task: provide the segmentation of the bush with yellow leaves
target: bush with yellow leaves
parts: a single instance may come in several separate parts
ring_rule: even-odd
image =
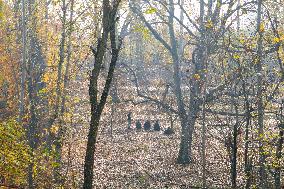
[[[10,120],[0,123],[0,173],[1,177],[5,178],[6,182],[10,184],[17,185],[21,185],[25,184],[26,180],[27,168],[31,158],[30,149],[25,138],[25,131],[14,119],[10,119]]]

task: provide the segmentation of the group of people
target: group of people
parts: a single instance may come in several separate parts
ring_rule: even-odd
[[[150,131],[151,129],[151,122],[148,120],[146,120],[143,125],[144,130],[146,131]],[[131,118],[132,113],[130,111],[127,116],[129,117],[127,118],[128,124],[128,129],[131,129],[132,121],[132,116]],[[154,124],[153,129],[155,131],[160,131],[161,129],[159,122],[159,120],[156,120]],[[169,127],[164,131],[165,136],[166,135],[170,135],[175,133],[174,132],[173,128]],[[137,130],[141,130],[142,128],[142,124],[140,120],[137,120],[135,124]]]
[[[143,126],[144,130],[147,131],[151,130],[151,124],[149,120],[146,120]],[[161,129],[160,125],[158,120],[156,120],[156,121],[153,128],[154,131],[160,131]],[[142,129],[142,125],[140,121],[141,120],[137,120],[135,126],[136,124],[136,129],[138,130]]]
[[[148,120],[146,120],[143,125],[144,130],[147,131],[151,130],[151,122]],[[128,118],[127,117],[128,125],[128,129],[131,129],[132,121],[132,116],[131,118],[132,113],[130,111],[127,116]],[[156,120],[155,124],[154,122],[153,130],[156,131],[160,131],[161,129],[159,122],[159,120]],[[135,124],[137,130],[141,130],[142,128],[142,124],[140,120],[137,120]]]

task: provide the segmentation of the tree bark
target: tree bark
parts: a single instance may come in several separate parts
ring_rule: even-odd
[[[177,161],[177,163],[182,164],[189,164],[191,161],[189,153],[190,146],[189,135],[189,131],[188,126],[189,126],[186,116],[185,118],[181,118],[181,139],[179,149]]]
[[[91,119],[86,151],[84,169],[84,180],[83,189],[92,189],[93,174],[94,158],[95,148],[98,131],[101,114],[105,105],[113,77],[114,72],[120,48],[120,44],[121,43],[117,44],[116,35],[116,26],[115,28],[116,20],[116,15],[118,6],[120,2],[119,0],[114,2],[111,8],[109,0],[103,0],[103,32],[102,37],[99,41],[97,47],[97,52],[95,52],[95,61],[94,66],[90,80],[89,91],[90,100],[91,108]],[[97,84],[99,77],[101,66],[103,63],[103,59],[105,55],[108,38],[110,33],[111,49],[111,60],[106,81],[104,87],[100,100],[97,99],[98,93],[98,86]]]
[[[173,79],[174,77],[175,90],[175,94],[177,102],[179,114],[179,116],[181,120],[181,136],[180,147],[178,156],[177,161],[177,163],[182,164],[186,164],[190,163],[191,159],[190,155],[191,155],[189,150],[191,144],[189,127],[187,114],[185,108],[182,92],[181,87],[180,65],[180,57],[178,54],[178,43],[175,35],[174,28],[174,4],[173,0],[169,0],[169,17],[168,15],[169,22],[169,26],[168,24],[169,29],[170,41],[171,51],[170,51],[172,58],[173,62],[174,74]]]
[[[205,76],[205,82],[203,91],[203,95],[202,112],[202,145],[202,186],[203,188],[207,188],[206,179],[206,138],[207,140],[206,133],[206,115],[205,111],[206,107],[206,93],[207,79]]]
[[[22,56],[21,73],[21,88],[20,93],[19,110],[19,122],[22,123],[22,121],[24,113],[24,107],[25,89],[26,71],[26,48],[27,50],[26,43],[26,8],[26,4],[25,0],[22,0],[22,22]]]
[[[62,165],[62,159],[61,155],[62,151],[62,147],[63,143],[62,138],[64,135],[65,131],[62,124],[63,120],[63,116],[65,111],[66,95],[67,91],[66,90],[68,84],[69,78],[69,71],[71,62],[71,53],[72,55],[71,48],[71,39],[73,23],[74,5],[74,0],[70,0],[70,13],[69,26],[68,30],[66,29],[67,15],[67,5],[65,0],[63,0],[63,5],[62,9],[63,13],[62,24],[62,29],[60,49],[60,58],[58,67],[60,66],[62,71],[63,62],[64,64],[65,54],[66,54],[64,50],[65,48],[65,41],[68,40],[67,48],[67,52],[66,65],[65,72],[63,78],[63,85],[62,92],[60,91],[61,79],[62,76],[61,71],[58,70],[58,75],[57,86],[59,90],[57,90],[57,111],[56,109],[59,119],[59,128],[58,132],[55,137],[56,155],[56,162],[57,162],[59,166],[54,169],[54,177],[57,184],[62,185],[63,183],[60,166]],[[61,106],[59,106],[60,100],[61,97]]]
[[[258,35],[257,48],[257,62],[256,66],[257,78],[257,103],[258,121],[258,126],[259,146],[259,162],[260,166],[259,175],[260,188],[265,189],[269,188],[268,187],[267,182],[267,175],[265,167],[265,164],[266,158],[264,154],[264,147],[262,139],[263,138],[264,130],[264,119],[263,92],[263,74],[262,65],[263,45],[263,33],[262,18],[261,20],[262,14],[262,0],[258,0],[257,5],[257,31]]]
[[[279,135],[278,143],[277,145],[276,152],[277,168],[276,166],[274,175],[275,185],[275,189],[281,189],[281,170],[280,163],[282,156],[283,142],[284,138],[283,137],[283,132],[284,134],[283,128],[280,128]]]
[[[231,179],[232,189],[236,189],[237,187],[236,178],[237,180],[237,149],[238,151],[237,143],[238,131],[238,127],[239,121],[238,116],[237,116],[236,117],[236,123],[234,124],[233,131],[233,142],[232,149],[231,166]],[[239,115],[238,114],[238,108],[236,104],[235,107],[236,115]]]
[[[28,87],[28,93],[29,101],[30,109],[29,107],[30,112],[29,112],[31,117],[30,118],[28,130],[28,136],[29,146],[31,150],[31,163],[29,163],[28,170],[28,187],[29,189],[33,189],[35,187],[34,185],[33,170],[34,166],[33,159],[33,155],[35,148],[36,144],[35,140],[36,134],[37,118],[36,113],[35,94],[33,80],[31,73],[33,70],[33,69],[29,64],[29,68]]]
[[[246,114],[245,119],[246,119],[245,128],[245,143],[244,156],[245,166],[244,171],[246,175],[246,184],[245,188],[248,189],[250,188],[251,184],[251,163],[248,152],[249,152],[249,127],[251,123],[251,110],[248,98],[248,93],[246,90],[246,84],[244,80],[243,81],[242,85],[245,101],[245,110]]]
[[[276,155],[277,167],[275,169],[274,175],[275,185],[275,189],[281,189],[281,164],[282,152],[284,139],[283,134],[284,136],[284,113],[283,115],[284,107],[284,100],[282,100],[282,103],[280,109],[280,122],[278,126],[279,130],[278,142],[276,148]]]

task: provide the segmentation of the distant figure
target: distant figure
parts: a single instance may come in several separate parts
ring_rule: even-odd
[[[132,113],[130,111],[127,116],[128,118],[127,117],[128,125],[128,129],[131,129],[131,125],[132,119],[131,117]]]
[[[151,128],[151,124],[149,120],[147,120],[144,124],[144,129],[145,131],[149,131]]]
[[[164,132],[165,135],[170,135],[174,134],[174,132],[172,128],[170,127],[168,127]]]
[[[154,125],[154,131],[160,131],[161,130],[160,125],[158,120],[157,119]]]
[[[136,128],[137,130],[141,130],[142,129],[142,125],[139,119],[138,121],[137,119],[136,124]]]

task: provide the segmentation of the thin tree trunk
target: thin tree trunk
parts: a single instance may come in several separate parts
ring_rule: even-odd
[[[114,113],[114,108],[115,104],[113,101],[111,104],[111,113],[110,128],[110,133],[112,139],[113,137],[113,127]]]
[[[283,113],[284,109],[284,101],[283,99],[280,111],[280,124],[278,126],[280,130],[279,133],[279,137],[276,149],[276,154],[277,168],[276,166],[274,176],[275,184],[275,189],[281,189],[281,162],[283,145],[284,137],[283,138],[284,130],[284,117]]]
[[[38,120],[36,112],[36,97],[35,80],[34,76],[35,72],[34,62],[32,56],[34,56],[30,54],[30,56],[28,64],[28,71],[27,69],[28,77],[28,86],[27,84],[28,89],[29,105],[29,110],[30,118],[28,128],[28,137],[29,145],[31,149],[32,159],[30,165],[29,163],[29,168],[28,175],[29,179],[28,186],[29,184],[29,189],[33,189],[35,187],[34,182],[33,173],[34,165],[33,152],[35,151],[36,147],[36,132]],[[35,37],[31,35],[30,44],[30,52],[35,51]]]
[[[205,112],[205,104],[206,100],[205,97],[206,93],[206,89],[204,89],[204,94],[202,110],[202,187],[205,188],[206,188],[206,125],[205,121],[206,117]]]
[[[60,113],[62,117],[65,111],[66,101],[67,88],[69,83],[69,73],[71,61],[71,57],[72,53],[71,49],[72,43],[71,45],[72,39],[73,22],[74,6],[74,0],[71,0],[70,15],[69,25],[68,36],[67,52],[66,65],[63,82],[63,91],[61,105],[61,109]]]
[[[64,0],[62,0],[63,5],[62,6],[63,17],[62,18],[62,29],[60,45],[59,54],[59,58],[57,75],[56,92],[56,99],[54,119],[55,119],[58,117],[60,105],[59,106],[62,92],[61,88],[62,78],[62,70],[65,59],[65,50],[66,32],[66,22],[67,8],[66,1]]]
[[[28,134],[29,146],[31,150],[31,157],[32,155],[31,163],[29,163],[28,170],[28,187],[29,189],[33,189],[35,186],[34,187],[34,182],[33,173],[34,165],[33,160],[34,162],[33,155],[35,148],[35,130],[37,125],[37,121],[36,110],[34,91],[33,81],[32,74],[33,69],[32,66],[29,65],[29,69],[28,86],[28,92],[30,108],[29,107],[30,113],[30,120],[28,130]]]
[[[54,113],[52,115],[49,119],[47,125],[48,130],[53,124],[58,117],[60,113],[60,103],[62,96],[62,91],[61,87],[62,81],[62,70],[65,59],[65,54],[66,30],[66,23],[67,11],[67,7],[66,0],[62,0],[63,5],[62,6],[62,15],[63,13],[62,20],[62,28],[60,44],[59,51],[59,59],[57,68],[57,72],[56,91],[56,97],[54,109]],[[48,143],[49,149],[51,145],[51,133],[49,133]]]
[[[260,188],[265,189],[269,188],[268,187],[267,182],[267,174],[265,168],[265,164],[266,158],[264,154],[264,148],[263,144],[262,139],[264,132],[264,119],[263,92],[263,85],[262,66],[263,46],[263,25],[261,17],[262,17],[262,0],[258,0],[257,9],[257,30],[259,37],[258,35],[257,48],[257,62],[256,66],[257,76],[257,102],[258,122],[258,126],[259,146],[259,161],[260,167],[259,174]]]
[[[89,129],[87,148],[86,152],[84,170],[84,183],[83,188],[86,189],[91,189],[92,187],[93,173],[94,157],[95,147],[97,136],[101,114],[105,105],[108,94],[111,84],[116,63],[118,56],[119,50],[117,49],[112,49],[112,57],[110,66],[106,82],[99,104],[91,104],[91,116],[90,131]],[[115,40],[115,33],[115,29],[113,29],[114,31],[111,31],[111,36],[113,36],[111,40]],[[90,93],[92,93],[92,91],[97,90],[92,87],[94,85],[90,85]],[[94,97],[91,94],[90,97]],[[93,99],[89,99],[92,101],[93,103]],[[113,22],[115,22],[114,19]]]
[[[26,10],[25,6],[26,4],[25,0],[22,0],[22,56],[21,73],[21,86],[20,93],[19,110],[19,122],[22,123],[22,121],[24,113],[24,106],[25,102],[24,97],[25,99],[25,89],[26,71],[26,48],[27,50],[26,41]]]
[[[186,142],[188,144],[181,144],[179,153],[178,160],[179,163],[182,162],[182,157],[186,157],[180,153],[184,152],[184,150],[182,150],[183,145],[188,147],[188,159],[191,160],[191,152],[193,135],[195,124],[197,117],[197,116],[200,111],[201,102],[199,99],[199,95],[201,94],[201,90],[202,86],[200,80],[204,79],[204,75],[200,75],[200,79],[195,79],[192,80],[192,84],[190,88],[190,97],[189,108],[187,117],[186,122],[187,120],[187,126],[181,129],[186,130],[187,134],[183,136],[188,137],[187,140],[182,140],[182,143]],[[204,1],[202,0],[200,2],[200,21],[199,19],[201,30],[201,39],[200,44],[201,44],[195,51],[192,55],[192,60],[195,67],[195,74],[202,74],[201,70],[203,70],[205,65],[206,55],[207,57],[206,47],[202,44],[205,40],[204,29]],[[179,111],[182,112],[184,111]]]
[[[83,189],[92,189],[93,175],[94,158],[95,148],[101,114],[105,105],[113,77],[114,72],[119,53],[120,45],[116,43],[116,26],[115,28],[116,20],[116,15],[118,6],[121,1],[115,1],[113,6],[111,8],[109,0],[103,0],[103,32],[102,37],[99,41],[97,47],[97,52],[94,52],[95,58],[95,62],[94,66],[90,80],[89,91],[91,107],[91,118],[90,127],[88,135],[87,147],[86,151],[84,169],[84,180]],[[98,85],[97,85],[102,63],[103,65],[103,59],[105,55],[108,38],[109,33],[110,34],[111,48],[111,60],[106,81],[104,87],[100,100],[97,99],[98,93]]]
[[[251,184],[251,161],[249,160],[249,156],[248,152],[249,148],[249,128],[251,120],[251,114],[250,105],[248,99],[248,95],[245,87],[245,83],[243,80],[243,91],[245,99],[245,105],[246,117],[245,134],[245,146],[244,153],[245,169],[244,169],[246,176],[246,184],[245,188],[248,189],[250,188]]]
[[[236,123],[234,124],[233,133],[233,142],[232,149],[231,166],[231,181],[232,187],[233,189],[237,188],[236,180],[237,178],[237,141],[238,131],[238,127],[239,121],[238,116],[236,116]],[[237,105],[235,105],[235,109],[236,115],[238,115],[238,109]]]
[[[31,152],[31,161],[28,166],[28,188],[30,189],[34,189],[34,180],[33,176],[34,162],[33,154],[35,149],[35,136],[36,116],[35,109],[34,94],[33,89],[34,91],[33,80],[33,72],[34,67],[33,62],[31,57],[31,53],[29,53],[28,61],[26,70],[28,75],[27,80],[27,89],[29,101],[29,110],[30,118],[28,126],[27,133],[29,145]],[[34,5],[34,1],[29,0],[28,3],[28,12],[29,18],[32,18],[32,25],[29,29],[33,30],[35,26],[35,23],[32,11],[32,6]],[[29,31],[29,52],[33,51],[35,47],[34,40],[33,31]]]
[[[97,137],[97,133],[99,124],[100,115],[98,111],[98,98],[97,100],[98,90],[97,81],[99,76],[100,68],[105,54],[108,35],[108,28],[106,27],[109,11],[109,2],[106,0],[104,0],[103,7],[104,5],[103,12],[103,31],[102,38],[98,40],[97,51],[95,55],[95,60],[94,67],[92,71],[92,74],[90,79],[89,92],[91,107],[91,118],[89,131],[88,136],[87,146],[84,165],[84,180],[83,189],[92,189],[93,175],[94,158],[95,146]]]
[[[32,157],[28,167],[28,189],[32,189],[37,187],[34,181],[34,160],[33,155],[39,143],[39,139],[38,128],[39,130],[38,119],[39,104],[38,99],[38,90],[37,86],[40,80],[42,73],[43,64],[44,62],[39,41],[36,35],[37,23],[37,18],[35,14],[35,9],[36,5],[34,0],[28,0],[28,16],[30,21],[28,33],[29,44],[28,51],[29,51],[28,56],[29,54],[27,65],[27,89],[29,101],[29,115],[30,113],[29,123],[27,131],[29,145],[31,150],[31,155]]]
[[[59,130],[56,137],[56,152],[57,156],[56,161],[60,166],[62,163],[62,156],[61,158],[62,145],[63,139],[62,138],[64,135],[65,131],[62,124],[64,112],[65,112],[65,108],[67,88],[69,80],[69,72],[71,61],[71,53],[72,55],[71,48],[71,43],[72,29],[73,23],[72,25],[73,20],[74,6],[74,0],[71,0],[70,3],[71,3],[70,8],[70,16],[68,34],[67,54],[66,63],[66,67],[63,80],[63,88],[61,104],[60,108]],[[59,182],[62,182],[60,170],[60,167],[59,167],[55,169],[55,178],[57,181],[57,183],[63,185]],[[66,34],[66,29],[67,28],[63,29]],[[65,23],[63,27],[67,26],[66,25]],[[66,20],[66,16],[65,14],[65,18]],[[66,39],[66,35],[65,33],[65,37]],[[65,43],[65,40],[61,40],[64,41]],[[68,7],[64,8],[67,9],[67,8]],[[64,58],[64,57],[65,56],[61,57]],[[63,34],[62,37],[64,36]]]
[[[180,32],[179,42],[178,46],[179,44],[178,48],[178,52],[181,58],[183,56],[184,42],[184,38],[183,40],[184,35],[183,28],[182,24],[184,23],[184,14],[182,10],[180,13],[180,23],[182,23],[180,26],[180,30],[179,28]],[[182,8],[184,5],[184,0],[181,0],[180,5]]]
[[[283,130],[284,128],[280,128],[279,135],[279,136],[276,152],[277,163],[277,167],[275,169],[275,173],[274,177],[275,181],[275,189],[281,189],[281,168],[280,163],[282,156],[282,152],[281,154],[283,147],[283,135],[284,131]]]
[[[62,28],[60,44],[59,51],[59,60],[57,68],[57,72],[56,91],[56,97],[54,109],[54,113],[52,115],[49,119],[46,126],[49,132],[47,139],[47,146],[50,151],[51,147],[54,140],[56,140],[56,134],[51,133],[50,129],[53,124],[56,120],[60,114],[60,102],[62,95],[62,91],[61,87],[62,81],[62,70],[65,59],[65,52],[66,32],[66,25],[67,7],[66,0],[62,0],[63,5],[62,6],[62,15],[63,13],[62,20]],[[58,183],[60,182],[60,175],[58,174],[58,170],[59,169],[55,168],[54,173],[54,178],[57,184]],[[60,145],[60,141],[55,141],[55,146],[56,146]],[[59,128],[59,131],[58,135],[61,135],[62,129]],[[60,161],[57,157],[56,160],[58,162]]]
[[[190,163],[189,144],[189,131],[187,115],[185,109],[181,88],[180,66],[180,59],[178,53],[178,46],[174,30],[174,17],[173,19],[174,11],[174,4],[173,0],[169,0],[169,9],[170,11],[168,19],[169,19],[169,35],[170,33],[171,54],[174,66],[173,65],[174,70],[174,74],[175,94],[176,98],[181,121],[181,125],[182,129],[181,134],[181,139],[179,152],[177,160],[177,163],[182,164],[186,164]]]

